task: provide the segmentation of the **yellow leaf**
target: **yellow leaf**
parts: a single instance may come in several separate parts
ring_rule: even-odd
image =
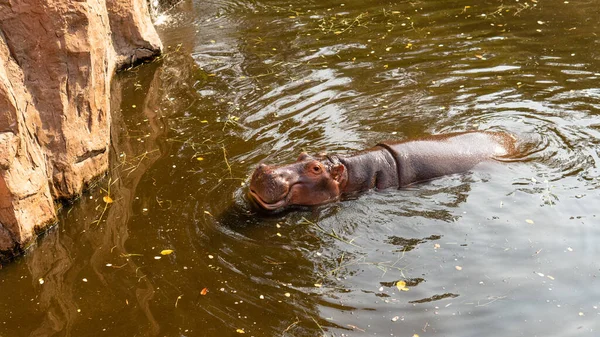
[[[236,332],[242,334],[244,334],[246,332],[242,329],[237,329]]]
[[[334,34],[338,35],[342,33],[342,31],[335,31]]]
[[[197,157],[196,159],[199,161],[203,161],[205,159],[202,157]]]
[[[113,199],[109,196],[107,195],[103,197],[103,201],[108,204],[113,203]]]
[[[208,121],[207,120],[204,120],[200,121],[200,123],[208,123]]]
[[[164,250],[161,251],[161,255],[168,255],[174,252],[172,251],[174,250],[168,249]]]
[[[463,270],[462,269],[462,267],[460,266],[455,266],[455,269],[459,271]]]
[[[202,289],[200,294],[204,296],[205,295],[208,293],[208,287],[207,289],[206,287]]]
[[[525,221],[530,224],[534,224],[534,221],[530,219],[526,219]]]
[[[404,281],[398,281],[396,284],[396,286],[399,290],[404,291],[409,291],[409,289],[410,288],[406,287],[406,282]]]

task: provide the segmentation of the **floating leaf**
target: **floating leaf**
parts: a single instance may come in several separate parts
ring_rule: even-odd
[[[534,224],[534,221],[530,219],[526,219],[525,221],[530,224]]]
[[[410,288],[406,287],[406,282],[404,281],[399,281],[396,283],[396,287],[401,291],[409,291],[409,289]]]
[[[236,332],[242,334],[244,334],[246,332],[242,329],[236,329]]]
[[[203,157],[197,157],[196,160],[201,161],[205,160],[204,159]]]
[[[200,294],[204,296],[205,295],[208,293],[208,288],[204,287],[206,288],[203,288],[200,293]]]
[[[113,203],[113,199],[108,195],[107,195],[103,197],[103,201],[108,204]]]
[[[462,269],[462,267],[460,266],[455,266],[455,269],[459,271],[463,270]]]
[[[167,250],[162,250],[160,254],[163,255],[169,255],[174,252],[172,251],[174,250],[169,249],[165,249]]]

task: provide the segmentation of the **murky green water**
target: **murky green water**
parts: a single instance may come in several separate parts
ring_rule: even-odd
[[[168,51],[163,60],[120,74],[114,82],[112,170],[108,179],[62,212],[60,222],[28,254],[0,270],[0,336],[239,336],[365,336],[597,336],[600,330],[600,150],[600,38],[598,1],[435,1],[395,2],[364,1],[328,2],[242,1],[187,1],[170,14],[171,21],[159,27]],[[517,162],[485,164],[470,173],[450,176],[406,189],[367,193],[357,199],[275,217],[256,216],[246,203],[243,185],[258,162],[283,163],[293,160],[301,150],[349,153],[384,140],[463,130],[505,130],[519,135],[523,154]],[[396,281],[405,281],[408,291],[399,291]],[[103,196],[108,195],[115,201],[107,206]]]

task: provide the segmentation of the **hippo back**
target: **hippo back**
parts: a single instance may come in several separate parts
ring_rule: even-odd
[[[467,132],[432,136],[416,140],[397,142],[385,142],[378,144],[391,152],[397,163],[398,168],[399,186],[405,186],[417,182],[429,180],[440,176],[468,171],[477,164],[486,160],[510,156],[515,151],[514,138],[507,134],[496,132]]]

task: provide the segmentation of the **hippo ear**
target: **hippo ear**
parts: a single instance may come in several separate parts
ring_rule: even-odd
[[[345,169],[344,165],[340,164],[335,164],[337,165],[332,166],[330,170],[330,173],[333,179],[337,181],[338,183],[342,181],[343,177],[343,172],[344,174]]]

